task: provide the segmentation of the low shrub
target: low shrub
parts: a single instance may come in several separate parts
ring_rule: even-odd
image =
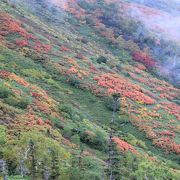
[[[70,138],[72,143],[79,145],[80,145],[80,138],[78,134],[74,134],[76,135],[71,136],[71,138]]]
[[[10,94],[11,95],[12,94],[11,90],[7,87],[6,86],[1,84],[0,87],[0,98],[8,98]]]
[[[80,138],[83,143],[87,144],[92,147],[96,149],[102,150],[103,151],[107,150],[107,135],[105,131],[101,128],[97,126],[88,120],[86,119],[84,119],[79,125],[79,132]]]
[[[103,97],[103,101],[105,106],[108,110],[113,111],[113,97],[105,97],[104,99]],[[120,104],[118,103],[117,111],[119,111],[120,107]]]
[[[78,88],[80,87],[80,82],[75,76],[71,76],[68,80],[68,83],[72,86]]]
[[[25,97],[21,97],[9,96],[8,98],[4,99],[5,102],[10,105],[18,108],[25,109],[26,109],[29,104],[30,104],[30,100],[29,99]]]
[[[107,61],[107,60],[104,56],[100,56],[97,60],[97,63],[101,64],[102,63],[106,63]]]
[[[59,105],[58,107],[60,112],[64,114],[65,117],[74,121],[79,121],[84,118],[83,117],[79,112],[78,112],[76,108],[69,104],[59,104]]]

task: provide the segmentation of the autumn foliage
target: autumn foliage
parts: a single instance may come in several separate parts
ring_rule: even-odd
[[[120,94],[120,95],[145,104],[154,104],[155,102],[154,100],[147,96],[143,94],[141,88],[138,86],[131,83],[131,82],[124,78],[120,76],[113,74],[108,73],[106,74],[105,74],[98,76],[95,77],[94,80],[97,81],[98,85],[107,89],[106,92],[106,93],[111,95],[112,94]]]
[[[5,70],[0,70],[0,78],[1,78],[5,79],[9,77],[11,73]]]
[[[28,41],[26,40],[21,40],[17,39],[16,42],[16,44],[20,47],[28,46]]]
[[[126,142],[117,137],[113,137],[112,139],[114,143],[115,142],[116,143],[118,148],[121,152],[125,152],[129,151],[133,153],[133,154],[137,154],[137,152],[134,148],[133,146]]]
[[[70,50],[70,49],[62,45],[60,48],[60,51],[69,52]]]
[[[138,52],[134,52],[133,54],[133,58],[135,61],[143,63],[147,68],[152,68],[156,66],[156,61],[148,55],[146,53],[139,51]]]
[[[52,49],[52,45],[43,43],[36,37],[32,34],[26,31],[27,30],[23,27],[23,23],[20,21],[16,20],[12,17],[9,15],[5,13],[0,13],[0,24],[1,22],[0,31],[0,35],[4,37],[8,36],[9,35],[17,34],[22,37],[21,38],[15,39],[15,44],[19,47],[21,48],[27,46],[25,47],[29,47],[33,49],[37,52],[40,52],[47,53]]]
[[[175,143],[170,137],[164,137],[164,136],[160,138],[154,140],[153,142],[156,146],[161,148],[165,150],[166,150],[167,154],[168,153],[172,152],[178,154],[176,155],[180,155],[180,144]]]

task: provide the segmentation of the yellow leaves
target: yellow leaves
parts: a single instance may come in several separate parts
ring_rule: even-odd
[[[65,159],[69,159],[70,158],[70,154],[67,152],[63,154],[63,158]]]
[[[29,77],[29,76],[34,78],[37,79],[43,79],[47,74],[44,72],[39,70],[31,69],[24,69],[21,71],[24,75]]]
[[[16,81],[17,83],[25,87],[29,87],[30,84],[22,78],[13,73],[11,75],[10,73],[9,79],[12,80]]]
[[[9,88],[11,88],[11,84],[10,83],[6,81],[7,82],[2,83],[5,84],[3,85]]]
[[[89,74],[88,70],[84,69],[86,68],[81,68],[78,64],[75,59],[69,57],[65,57],[65,60],[71,65],[73,65],[65,72],[69,75],[70,74],[76,74],[79,79],[83,79],[83,78],[88,76]]]

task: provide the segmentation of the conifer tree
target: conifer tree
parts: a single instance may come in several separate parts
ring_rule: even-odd
[[[37,164],[35,156],[35,150],[36,152],[35,146],[35,142],[34,144],[33,140],[30,140],[29,145],[30,151],[29,149],[29,154],[31,161],[31,166],[30,170],[31,172],[32,180],[36,180],[36,166]]]
[[[116,166],[115,160],[117,157],[116,158],[114,143],[112,139],[114,135],[114,131],[115,119],[115,113],[116,113],[119,101],[119,96],[120,95],[117,94],[113,95],[113,112],[112,117],[110,123],[109,141],[108,144],[109,144],[108,155],[109,156],[108,159],[108,169],[109,179],[111,180],[115,180],[115,168],[116,170],[115,166]]]
[[[60,172],[59,161],[57,155],[57,154],[52,148],[51,150],[51,172],[50,179],[58,180],[60,177]]]

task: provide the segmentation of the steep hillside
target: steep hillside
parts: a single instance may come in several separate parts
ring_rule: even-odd
[[[179,52],[179,41],[175,32],[170,32],[175,36],[171,39],[165,31],[159,36],[162,26],[156,27],[149,17],[157,17],[161,11],[168,14],[169,10],[160,5],[155,7],[145,1],[124,1],[68,0],[64,1],[58,0],[33,0],[29,1],[11,0],[0,0],[0,175],[5,178],[14,180],[31,179],[63,179],[82,180],[111,179],[180,179],[180,93]],[[140,19],[128,15],[135,10],[144,14]],[[151,29],[145,24],[152,23]]]

